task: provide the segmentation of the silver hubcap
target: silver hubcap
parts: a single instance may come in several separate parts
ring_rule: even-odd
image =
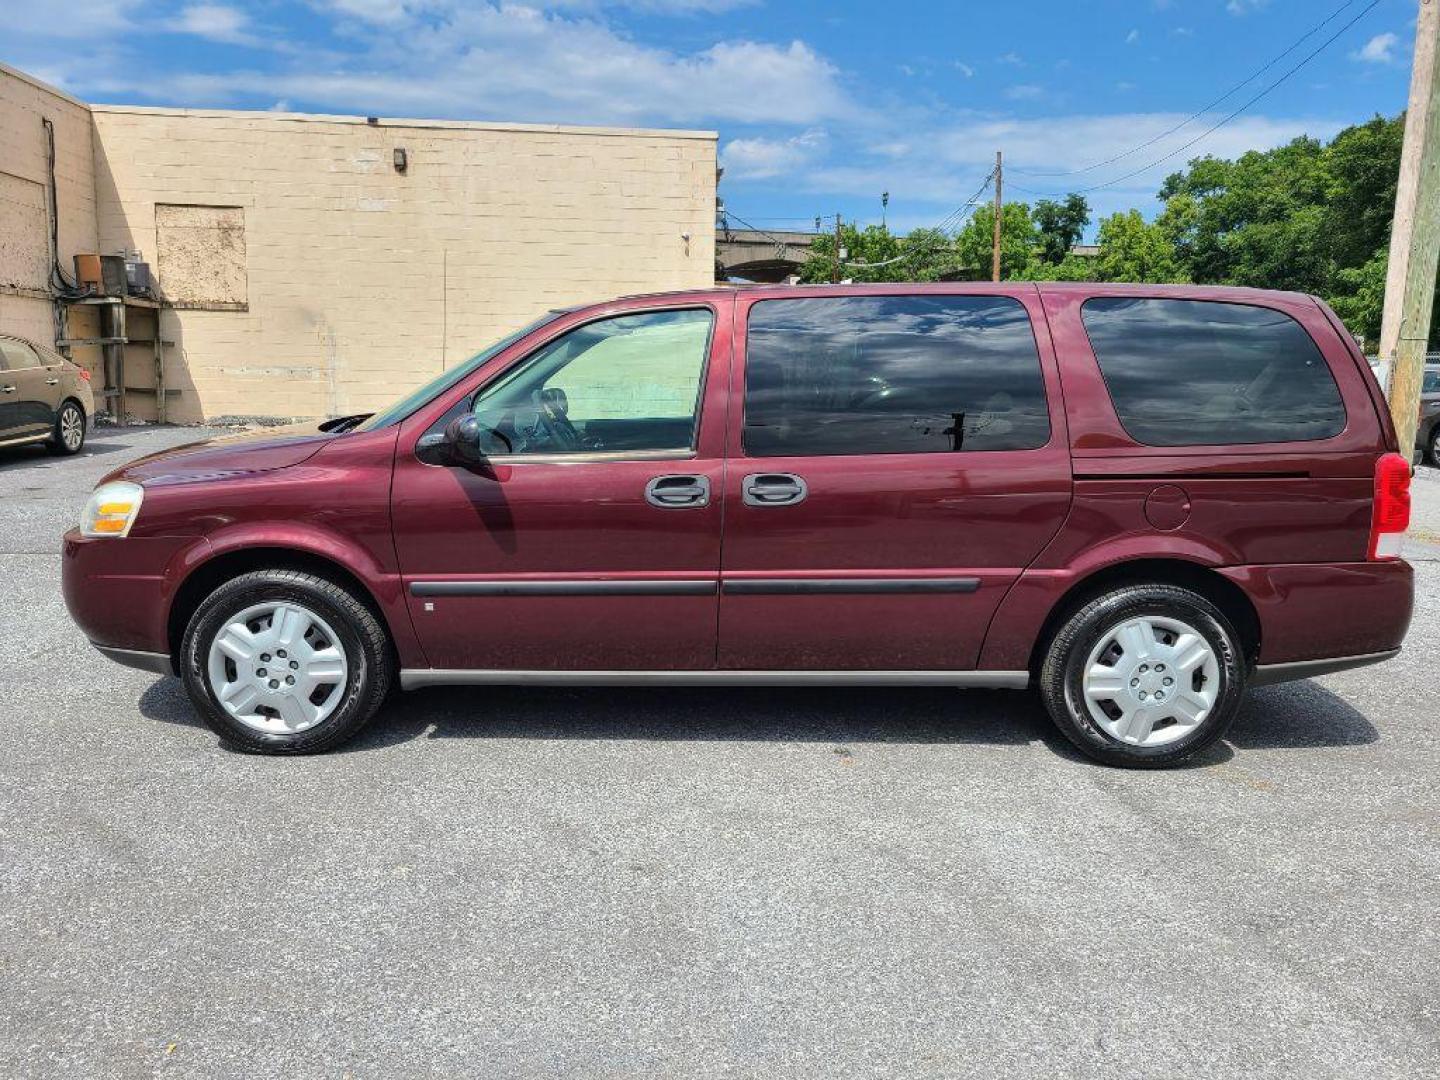
[[[208,653],[208,672],[211,688],[225,712],[241,723],[263,733],[291,734],[312,728],[327,718],[342,700],[348,672],[348,662],[336,632],[314,612],[292,602],[272,602],[253,606],[234,615],[214,637]]]
[[[77,410],[72,406],[64,409],[61,414],[60,421],[60,433],[64,446],[71,451],[78,449],[83,438],[83,420]]]
[[[1215,652],[1201,634],[1183,621],[1164,617],[1146,616],[1125,620],[1104,633],[1088,657],[1082,682],[1083,703],[1091,719],[1104,731],[1124,743],[1141,746],[1155,746],[1173,742],[1190,734],[1210,715],[1220,691],[1220,668]]]

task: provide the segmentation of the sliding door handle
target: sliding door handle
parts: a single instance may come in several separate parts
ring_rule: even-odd
[[[743,502],[747,505],[759,507],[773,507],[794,505],[803,501],[808,493],[807,485],[801,477],[792,474],[774,473],[749,474],[743,479],[742,490]]]

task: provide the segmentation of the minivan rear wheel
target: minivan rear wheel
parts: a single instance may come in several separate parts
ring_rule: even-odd
[[[228,744],[252,752],[272,754],[314,753],[328,750],[354,736],[374,714],[389,690],[394,668],[384,627],[368,606],[342,586],[314,574],[276,569],[247,573],[224,583],[199,605],[189,622],[181,646],[181,672],[188,694],[207,724]]]
[[[1119,588],[1085,604],[1065,621],[1051,642],[1040,671],[1040,690],[1053,720],[1070,741],[1091,758],[1111,765],[1152,768],[1174,765],[1208,747],[1224,735],[1236,715],[1244,693],[1245,663],[1237,632],[1222,612],[1204,596],[1173,585],[1149,584]]]

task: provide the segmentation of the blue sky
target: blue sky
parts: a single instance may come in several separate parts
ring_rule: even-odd
[[[168,3],[161,0],[90,0],[63,18],[47,3],[20,0],[5,17],[0,59],[92,101],[358,114],[716,129],[726,175],[720,191],[732,213],[767,229],[811,224],[817,214],[878,222],[881,191],[890,192],[889,223],[899,229],[941,222],[981,185],[999,148],[1007,154],[1007,195],[1032,202],[1037,193],[1104,185],[1087,195],[1098,213],[1136,205],[1151,214],[1159,181],[1190,157],[1273,146],[1304,133],[1326,138],[1345,125],[1405,106],[1416,0],[1381,0],[1313,62],[1241,116],[1191,148],[1151,168],[1278,77],[1371,4],[1371,0],[1035,0],[1023,3],[814,0],[566,0],[495,4],[471,0],[340,0]],[[1273,59],[1333,13],[1333,19],[1260,78],[1173,134],[1164,133]],[[1069,176],[1045,176],[1113,158],[1150,139],[1155,143],[1110,165]]]

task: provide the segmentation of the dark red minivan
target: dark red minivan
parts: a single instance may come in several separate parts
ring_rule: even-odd
[[[263,753],[320,752],[356,734],[393,687],[483,683],[876,684],[1039,689],[1058,727],[1086,754],[1113,765],[1172,765],[1221,737],[1247,687],[1383,661],[1398,652],[1412,613],[1412,568],[1398,556],[1408,517],[1410,472],[1367,364],[1333,313],[1314,296],[1220,288],[965,283],[911,286],[768,287],[644,296],[549,314],[380,413],[183,447],[132,463],[107,477],[64,542],[64,591],[71,615],[101,651],[119,662],[181,676],[198,710],[227,743]]]

